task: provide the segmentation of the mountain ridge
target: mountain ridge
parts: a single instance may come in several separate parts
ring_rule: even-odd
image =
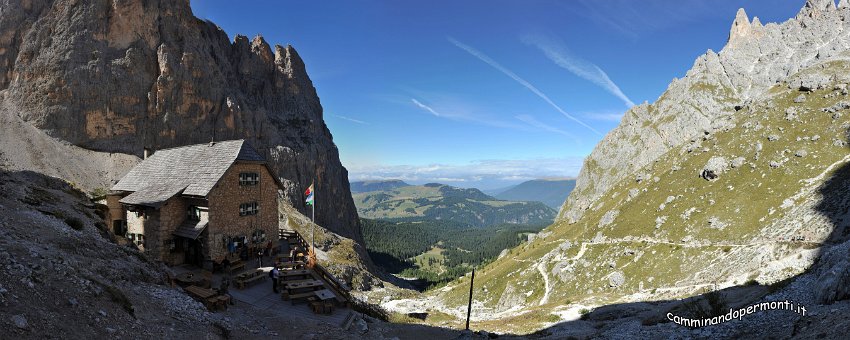
[[[499,200],[473,188],[459,188],[437,183],[430,183],[418,186],[411,185],[390,190],[366,192],[353,195],[360,216],[364,218],[403,221],[436,220],[447,219],[475,226],[483,226],[502,223],[515,223],[524,224],[551,221],[556,212],[552,209],[539,202],[515,202]]]
[[[539,201],[555,209],[559,209],[575,186],[575,179],[557,179],[552,178],[548,179],[540,179],[527,181],[509,188],[494,195],[493,196],[499,199],[515,201]]]
[[[371,180],[369,181],[358,181],[350,182],[351,190],[352,194],[356,193],[360,193],[374,191],[392,190],[393,189],[411,185],[401,180]]]

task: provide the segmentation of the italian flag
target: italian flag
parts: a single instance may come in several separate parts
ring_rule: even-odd
[[[314,203],[314,199],[313,184],[311,184],[309,188],[305,191],[305,194],[307,197],[305,201],[305,202],[308,206],[312,206]]]

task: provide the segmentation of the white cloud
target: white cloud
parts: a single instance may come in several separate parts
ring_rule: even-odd
[[[427,111],[435,116],[439,117],[443,116],[430,107],[424,104],[423,104],[416,99],[411,99],[412,102],[417,106]]]
[[[399,179],[414,184],[436,182],[467,187],[488,188],[494,188],[533,179],[573,177],[578,174],[583,162],[583,158],[560,158],[513,160],[483,160],[462,164],[393,165],[381,165],[347,166],[350,181]]]
[[[536,35],[529,35],[522,38],[522,41],[528,44],[533,45],[539,49],[551,60],[559,66],[582,78],[583,78],[599,86],[620,99],[625,103],[627,107],[631,107],[635,105],[609,77],[601,68],[594,64],[569,54],[563,44],[553,39],[547,37]]]
[[[504,67],[486,55],[473,48],[458,41],[448,36],[448,40],[457,47],[465,51],[503,73],[528,89],[538,96],[563,115],[569,119],[572,120],[600,136],[603,134],[580,120],[569,114],[552,101],[550,98],[534,86],[508,69]]]

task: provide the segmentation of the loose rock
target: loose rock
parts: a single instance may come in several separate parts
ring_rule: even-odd
[[[609,286],[615,288],[620,286],[624,284],[625,280],[625,277],[623,273],[619,271],[617,271],[612,274],[609,278]]]
[[[24,329],[28,328],[28,321],[23,315],[20,314],[12,316],[12,321],[15,326],[16,327],[20,329]]]
[[[730,164],[732,168],[738,168],[744,165],[745,161],[745,158],[743,157],[737,157],[732,160],[731,164]]]

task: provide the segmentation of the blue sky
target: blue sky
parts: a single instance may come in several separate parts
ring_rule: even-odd
[[[196,16],[214,21],[230,35],[262,35],[270,44],[293,45],[305,61],[324,108],[325,118],[352,180],[398,178],[414,183],[438,182],[467,187],[494,188],[533,178],[577,176],[582,160],[633,103],[654,102],[674,77],[682,77],[698,56],[710,49],[721,50],[738,7],[744,7],[751,18],[757,15],[763,23],[785,21],[796,14],[805,1],[668,0],[550,1],[535,0],[525,1],[256,1],[194,0],[192,6]]]

